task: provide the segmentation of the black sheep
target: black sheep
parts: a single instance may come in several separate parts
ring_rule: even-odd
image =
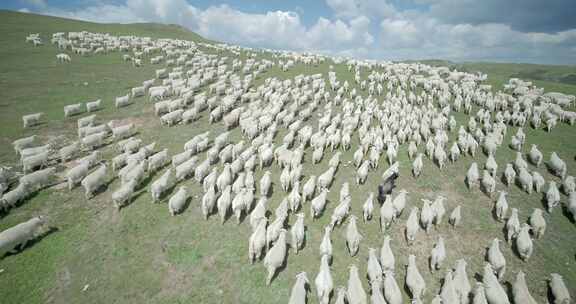
[[[383,204],[386,198],[386,196],[391,194],[393,189],[396,187],[395,182],[398,177],[398,173],[394,172],[391,176],[386,179],[383,183],[378,186],[378,200],[381,205]]]

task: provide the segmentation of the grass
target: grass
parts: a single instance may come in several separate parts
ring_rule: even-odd
[[[270,286],[265,286],[266,270],[260,263],[250,265],[246,254],[250,228],[246,220],[239,225],[231,218],[223,226],[216,216],[204,221],[200,211],[201,189],[194,181],[186,181],[194,196],[188,209],[180,216],[170,217],[165,203],[151,204],[149,193],[143,192],[131,204],[117,213],[110,202],[111,190],[118,188],[118,181],[113,181],[106,192],[87,202],[79,188],[71,192],[53,189],[40,192],[0,219],[0,231],[38,214],[47,214],[56,230],[22,252],[0,259],[1,303],[142,303],[274,303],[287,301],[296,274],[304,270],[313,282],[319,267],[318,248],[324,227],[338,202],[339,187],[349,181],[353,200],[352,213],[360,216],[363,204],[370,191],[375,191],[379,177],[387,167],[383,158],[378,170],[369,172],[367,185],[355,186],[355,169],[344,165],[352,159],[353,149],[342,153],[342,164],[335,178],[324,215],[313,222],[309,217],[309,205],[305,203],[306,247],[297,255],[289,250],[286,268],[280,272]],[[185,141],[209,129],[214,135],[224,130],[222,123],[208,125],[206,112],[196,123],[168,128],[160,126],[158,118],[152,115],[152,105],[141,98],[132,106],[119,110],[113,109],[113,98],[127,93],[129,89],[152,77],[157,66],[147,64],[139,69],[123,63],[118,53],[88,57],[73,56],[71,64],[57,65],[54,58],[58,51],[50,44],[35,48],[23,40],[28,33],[40,32],[46,42],[48,35],[58,31],[79,31],[108,32],[115,35],[131,34],[154,37],[179,38],[201,41],[201,37],[177,27],[152,24],[121,25],[117,24],[99,24],[3,11],[0,18],[0,163],[16,166],[16,159],[10,144],[14,139],[37,133],[45,140],[62,135],[71,139],[75,136],[76,118],[63,120],[62,105],[102,98],[105,108],[97,113],[99,122],[114,119],[130,120],[139,126],[140,137],[146,142],[156,141],[159,148],[168,148],[170,154],[180,152]],[[475,158],[465,157],[441,171],[426,158],[422,176],[415,180],[410,173],[410,162],[404,146],[400,151],[401,172],[397,187],[409,190],[408,209],[389,231],[397,263],[396,280],[403,286],[408,253],[416,254],[419,268],[428,285],[427,300],[437,293],[446,269],[461,257],[467,259],[469,279],[482,273],[485,249],[493,238],[503,238],[502,225],[491,217],[491,208],[495,197],[489,198],[477,190],[469,191],[464,187],[464,174],[473,161],[484,164],[486,157],[480,152]],[[576,265],[574,259],[574,225],[558,207],[552,214],[545,214],[548,227],[543,239],[535,241],[534,255],[527,263],[521,262],[508,245],[501,246],[509,266],[504,280],[513,283],[517,270],[525,270],[532,295],[541,303],[546,297],[545,277],[553,271],[562,274],[572,294],[576,296]],[[440,194],[448,197],[446,207],[448,214],[457,204],[462,206],[463,226],[452,230],[445,224],[427,235],[421,231],[414,246],[408,247],[404,239],[404,226],[411,206],[421,206],[420,198],[433,198]],[[368,224],[358,220],[359,229],[364,237],[357,257],[349,257],[344,242],[345,224],[333,231],[334,262],[331,268],[335,286],[346,285],[349,264],[357,264],[364,279],[369,247],[381,248],[382,240],[377,214]],[[573,127],[561,123],[552,133],[526,128],[527,143],[537,143],[547,159],[554,150],[567,162],[570,174],[575,175],[576,134]],[[463,70],[488,72],[489,82],[496,90],[513,75],[527,75],[536,70],[549,75],[574,74],[574,68],[509,64],[462,64]],[[542,208],[541,195],[523,193],[516,187],[509,187],[509,204],[519,209],[520,220],[525,221],[535,207]],[[329,63],[316,66],[297,65],[286,73],[275,67],[262,74],[256,81],[257,86],[268,77],[291,78],[301,73],[328,73]],[[441,272],[431,273],[427,268],[427,260],[438,235],[445,237],[448,257]],[[27,130],[21,128],[21,115],[39,111],[46,112],[46,125]],[[576,94],[576,86],[554,81],[554,76],[533,81],[547,90]],[[306,150],[303,175],[321,175],[333,153],[327,152],[320,164],[311,165],[311,150]],[[279,169],[273,165],[274,194],[269,201],[269,210],[273,211],[284,196],[278,185]],[[496,156],[500,172],[516,155],[507,147],[502,145]],[[335,65],[339,80],[353,82],[353,76],[343,65]],[[559,180],[546,172],[544,167],[529,169],[540,171],[547,180]],[[467,124],[468,115],[456,113],[458,124]],[[241,140],[238,130],[232,130],[232,141]],[[505,144],[517,128],[509,128]],[[309,303],[317,303],[314,291],[309,297]],[[282,128],[275,140],[281,139],[286,133]],[[263,170],[257,170],[256,181],[262,176]],[[110,149],[105,148],[106,157],[112,156]],[[315,118],[307,123],[317,126]],[[499,181],[497,189],[506,188]],[[353,148],[359,139],[354,135]],[[562,194],[562,203],[568,199]]]

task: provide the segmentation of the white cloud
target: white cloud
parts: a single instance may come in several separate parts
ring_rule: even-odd
[[[22,1],[25,5],[29,5],[32,7],[42,9],[46,7],[47,7],[46,1],[44,0],[22,0]]]

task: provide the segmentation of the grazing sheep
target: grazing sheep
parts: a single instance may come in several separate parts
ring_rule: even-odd
[[[349,221],[346,232],[346,244],[349,252],[351,256],[355,256],[357,253],[359,249],[359,245],[361,240],[363,239],[362,235],[358,232],[358,229],[356,225],[356,221],[357,217],[354,215],[349,216]]]
[[[415,240],[418,230],[419,232],[418,215],[418,209],[417,207],[413,207],[408,218],[406,225],[406,238],[409,245],[411,245]]]
[[[89,199],[93,196],[95,191],[96,191],[106,183],[107,168],[107,164],[102,164],[99,168],[82,179],[81,184],[85,190],[85,199]]]
[[[37,216],[25,222],[16,225],[1,232],[0,233],[0,258],[2,258],[6,253],[11,252],[18,248],[23,249],[27,243],[37,237],[41,229],[45,225],[46,219],[42,216]]]
[[[331,227],[328,226],[324,228],[324,232],[322,240],[320,244],[320,256],[324,256],[325,254],[330,260],[332,257],[332,253],[331,232]]]
[[[554,299],[554,304],[567,304],[571,303],[571,297],[568,289],[564,281],[562,276],[556,273],[550,273],[549,285],[551,293]]]
[[[488,250],[487,255],[487,259],[490,265],[490,268],[494,270],[497,274],[499,281],[503,278],[506,268],[506,261],[499,247],[500,239],[495,238],[492,242]]]
[[[263,261],[263,265],[267,268],[268,273],[266,281],[266,285],[270,285],[273,277],[278,268],[283,264],[286,256],[286,246],[287,248],[286,239],[286,229],[280,229],[280,234],[277,240],[272,247],[267,253]]]
[[[514,303],[537,304],[537,303],[531,295],[527,286],[524,272],[520,271],[517,274],[516,279],[512,286],[512,290],[513,300]]]
[[[394,255],[390,246],[390,242],[391,240],[389,235],[386,235],[384,238],[380,253],[380,261],[383,272],[389,271],[390,272],[394,272],[395,268],[395,259]]]
[[[511,215],[506,222],[505,226],[506,228],[506,240],[509,242],[514,238],[517,236],[520,231],[520,224],[518,216],[518,209],[516,208],[512,208],[512,213]]]
[[[349,266],[349,275],[347,293],[348,304],[367,304],[367,296],[363,287],[358,273],[358,268],[354,265]]]
[[[306,304],[307,286],[309,283],[306,272],[301,272],[296,275],[296,281],[292,288],[288,304]]]
[[[134,192],[138,182],[133,179],[128,182],[124,184],[121,185],[120,188],[112,193],[112,201],[115,206],[118,210],[120,209],[124,206],[128,204],[129,204],[132,199]]]
[[[530,216],[528,221],[532,229],[535,238],[537,239],[541,238],[544,234],[546,229],[546,222],[543,216],[543,211],[539,208],[535,208],[533,212]]]
[[[330,295],[333,290],[333,280],[331,274],[329,265],[329,261],[330,257],[327,255],[322,255],[320,264],[320,268],[318,274],[315,279],[315,283],[318,300],[320,304],[328,304],[330,301]]]
[[[403,302],[402,293],[394,277],[393,272],[385,271],[384,274],[384,295],[386,300],[388,304],[402,304]]]
[[[416,259],[415,255],[410,254],[408,258],[408,263],[406,273],[406,285],[412,297],[412,302],[420,303],[419,302],[424,295],[426,288],[426,283],[424,279],[417,268]]]
[[[510,304],[510,302],[506,292],[499,282],[499,279],[495,276],[494,272],[490,263],[487,263],[484,268],[482,282],[484,286],[486,299],[488,303],[493,304]]]
[[[460,205],[456,207],[455,207],[451,213],[449,217],[449,223],[454,227],[459,226],[461,221],[461,207]]]
[[[292,228],[291,227],[292,245],[295,250],[296,255],[302,246],[304,241],[305,235],[304,217],[304,213],[300,213],[296,214],[297,218]]]
[[[431,256],[430,259],[430,269],[432,269],[432,271],[440,269],[440,267],[442,263],[446,257],[446,249],[444,246],[444,238],[440,237],[439,236],[438,241],[432,250]]]
[[[516,239],[516,247],[519,255],[521,259],[525,261],[529,259],[533,251],[533,243],[531,238],[529,232],[531,228],[529,224],[523,224],[518,235]]]
[[[550,181],[548,189],[545,196],[546,199],[547,209],[548,212],[551,213],[554,207],[558,206],[560,202],[560,193],[558,189],[555,181]]]

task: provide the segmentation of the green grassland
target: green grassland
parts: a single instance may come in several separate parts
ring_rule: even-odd
[[[0,231],[39,214],[46,214],[54,231],[19,253],[0,259],[0,303],[286,303],[296,274],[305,270],[312,283],[320,266],[318,250],[324,227],[338,202],[340,186],[347,181],[351,184],[352,213],[361,217],[362,205],[370,192],[375,191],[381,174],[388,167],[383,158],[378,170],[371,171],[366,185],[355,185],[355,167],[348,165],[355,148],[342,153],[342,162],[328,197],[329,202],[323,216],[313,221],[309,216],[309,203],[305,203],[306,246],[298,255],[289,249],[286,267],[280,271],[270,286],[265,285],[266,271],[260,262],[250,266],[248,259],[248,241],[250,230],[247,220],[237,225],[234,218],[222,224],[216,216],[205,221],[200,212],[201,187],[191,179],[185,182],[193,194],[192,203],[181,216],[170,217],[166,203],[152,204],[149,193],[143,187],[133,203],[118,212],[110,202],[110,193],[120,185],[115,179],[105,192],[86,202],[81,188],[70,191],[53,188],[42,191],[0,218]],[[85,57],[73,56],[71,64],[56,64],[55,55],[60,52],[48,43],[37,48],[23,40],[28,33],[40,33],[46,43],[53,32],[83,30],[121,35],[130,34],[153,37],[178,38],[203,41],[201,37],[175,26],[150,24],[97,24],[36,15],[2,11],[0,17],[0,164],[18,166],[10,143],[17,138],[37,133],[45,141],[62,135],[71,140],[75,138],[76,118],[63,119],[62,106],[102,98],[105,108],[97,113],[100,122],[112,119],[133,121],[139,128],[139,136],[146,142],[156,141],[159,148],[168,148],[170,154],[180,152],[184,143],[195,135],[210,129],[214,135],[224,130],[222,123],[210,125],[205,111],[198,122],[168,128],[162,126],[152,112],[152,104],[142,97],[131,106],[118,110],[113,107],[113,99],[152,77],[157,66],[147,65],[137,68],[123,62],[120,53]],[[392,245],[396,258],[396,280],[403,289],[408,254],[416,254],[419,268],[427,283],[427,302],[439,291],[441,279],[458,258],[466,258],[470,281],[481,275],[486,248],[494,237],[503,239],[503,224],[492,219],[491,210],[495,197],[489,198],[478,190],[469,191],[464,185],[465,172],[473,161],[483,164],[486,158],[481,152],[474,158],[467,156],[441,170],[426,159],[422,176],[415,180],[410,173],[411,164],[404,146],[399,153],[401,169],[398,187],[409,191],[408,209],[387,233],[393,237]],[[532,295],[543,304],[547,295],[546,278],[552,271],[562,274],[572,294],[576,297],[575,226],[558,207],[552,214],[545,214],[548,227],[543,238],[535,241],[534,254],[528,262],[522,262],[507,243],[501,246],[508,264],[505,282],[513,282],[517,271],[524,270]],[[576,73],[576,68],[517,64],[459,64],[460,69],[489,73],[488,83],[496,90],[510,77],[532,75],[534,82],[547,90],[576,94],[576,85],[557,79]],[[462,206],[463,226],[454,230],[445,223],[428,234],[420,232],[414,245],[406,246],[404,228],[410,206],[421,206],[420,198],[434,198],[440,194],[447,197],[446,207],[449,213],[457,204]],[[366,223],[357,221],[363,238],[358,256],[352,257],[347,253],[344,236],[346,223],[333,231],[334,260],[331,268],[335,286],[347,285],[348,265],[356,264],[365,278],[368,247],[381,248],[383,237],[376,212],[374,220]],[[576,174],[576,129],[562,122],[551,133],[526,127],[527,138],[526,153],[532,143],[537,143],[547,159],[554,150],[567,162],[570,176]],[[529,195],[514,186],[507,189],[509,205],[518,208],[521,221],[525,221],[534,208],[542,208],[542,195]],[[266,77],[291,78],[302,73],[328,73],[330,63],[314,66],[297,65],[286,73],[274,67],[256,78],[255,85],[261,84]],[[432,273],[427,266],[430,251],[440,234],[445,238],[448,256],[442,270]],[[21,129],[21,115],[38,111],[46,112],[47,123],[29,130]],[[333,153],[327,151],[322,163],[311,165],[311,151],[307,148],[303,175],[321,175]],[[275,188],[267,209],[273,211],[284,196],[279,187],[279,169],[274,165],[271,169]],[[496,156],[501,173],[506,163],[514,160],[516,154],[503,144]],[[338,78],[353,83],[353,76],[344,65],[335,65]],[[548,180],[560,180],[548,174],[543,165],[539,169],[531,165],[530,170],[538,170]],[[468,115],[454,113],[459,124],[467,123]],[[237,129],[230,132],[233,142],[242,139]],[[313,287],[308,303],[318,303]],[[112,148],[104,148],[105,156],[112,157]],[[286,133],[282,128],[276,138],[277,143]],[[505,144],[517,128],[510,127]],[[316,127],[316,117],[307,122]],[[257,181],[264,171],[257,169]],[[497,189],[507,188],[499,181]],[[359,142],[355,135],[352,147]],[[291,225],[296,216],[290,216]]]

